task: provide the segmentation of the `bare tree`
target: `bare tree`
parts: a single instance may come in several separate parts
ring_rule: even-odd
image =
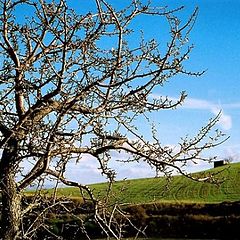
[[[156,136],[154,127],[152,133],[152,141],[147,141],[137,129],[136,125],[138,117],[147,117],[146,113],[167,109],[174,109],[183,103],[186,96],[185,92],[180,93],[179,100],[174,101],[166,96],[154,98],[153,92],[162,87],[167,80],[178,74],[200,76],[203,72],[192,72],[185,69],[184,65],[193,47],[188,42],[189,34],[194,24],[198,12],[197,8],[184,24],[178,19],[177,14],[182,8],[171,10],[165,7],[153,7],[151,3],[134,0],[123,9],[115,9],[105,0],[91,0],[95,5],[95,10],[80,12],[82,1],[75,3],[78,7],[74,10],[69,7],[68,1],[64,0],[49,1],[45,0],[0,0],[0,7],[0,52],[1,56],[0,83],[0,144],[1,150],[0,171],[2,203],[1,232],[2,239],[23,239],[24,235],[21,227],[23,215],[30,210],[34,212],[34,205],[25,207],[21,204],[26,188],[47,176],[52,176],[67,185],[78,187],[81,191],[85,191],[96,205],[96,217],[99,213],[95,198],[87,186],[66,179],[65,172],[70,161],[80,162],[82,156],[87,154],[96,159],[103,174],[112,182],[117,172],[108,166],[113,151],[122,151],[129,154],[129,161],[144,161],[167,175],[174,169],[188,177],[192,177],[181,169],[188,161],[207,160],[201,156],[202,151],[218,145],[222,140],[222,133],[216,130],[210,138],[209,133],[217,121],[219,116],[209,121],[195,137],[181,139],[177,149],[162,145]],[[169,40],[164,48],[154,40],[146,41],[143,34],[130,45],[129,41],[132,33],[131,24],[140,15],[151,16],[164,19],[169,26]],[[32,166],[28,173],[23,173],[22,168],[26,166],[26,161]],[[101,216],[99,214],[99,223],[103,224]],[[112,230],[105,225],[106,232]]]

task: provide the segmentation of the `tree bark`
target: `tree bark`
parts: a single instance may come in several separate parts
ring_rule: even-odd
[[[0,162],[0,185],[2,192],[1,191],[2,199],[1,222],[1,239],[6,240],[11,240],[18,239],[20,231],[19,232],[21,221],[21,195],[18,191],[17,186],[15,179],[16,173],[16,169],[17,145],[17,141],[14,139],[10,139],[7,144],[7,145],[3,151],[2,158]]]

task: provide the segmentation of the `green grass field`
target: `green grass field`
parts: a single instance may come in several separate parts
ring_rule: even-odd
[[[224,182],[218,186],[213,184],[193,181],[183,176],[174,176],[170,182],[167,182],[164,177],[156,178],[141,179],[121,181],[114,184],[113,192],[112,194],[116,201],[127,203],[148,203],[156,201],[171,202],[205,203],[215,203],[227,201],[240,201],[240,163],[234,163],[213,169],[211,169],[200,173],[196,173],[195,176],[205,176],[216,173],[217,171],[221,172],[216,176],[220,179],[224,179]],[[79,196],[79,191],[75,188],[63,188],[58,190],[59,196],[64,195],[69,197],[76,198]],[[104,196],[104,192],[106,192],[106,184],[103,183],[99,184],[95,184],[90,186],[96,196]]]

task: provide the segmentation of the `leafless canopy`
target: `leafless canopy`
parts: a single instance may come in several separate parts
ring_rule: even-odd
[[[91,198],[94,198],[86,186],[67,180],[64,174],[70,161],[81,162],[81,157],[86,154],[90,155],[98,161],[102,173],[106,175],[111,182],[117,173],[108,167],[112,151],[123,151],[129,153],[129,161],[145,161],[156,169],[167,174],[173,169],[185,174],[180,167],[189,161],[201,159],[201,152],[220,143],[222,135],[218,130],[213,137],[208,137],[209,132],[215,124],[219,116],[203,127],[195,137],[181,139],[177,148],[162,146],[153,129],[152,134],[152,141],[147,141],[137,129],[136,119],[152,112],[167,109],[173,109],[182,104],[186,96],[185,92],[181,93],[177,102],[165,96],[154,98],[153,92],[161,89],[165,82],[177,74],[200,76],[203,72],[192,72],[184,68],[184,62],[188,60],[192,47],[189,43],[188,38],[198,13],[197,7],[186,22],[181,22],[177,16],[182,7],[170,10],[166,7],[153,7],[150,2],[134,0],[128,6],[119,10],[104,0],[96,0],[88,1],[96,7],[89,10],[83,10],[84,1],[74,1],[74,11],[70,5],[70,1],[60,0],[56,1],[38,0],[0,0],[0,52],[1,56],[0,81],[0,140],[1,154],[0,171],[2,196],[9,195],[9,188],[17,194],[22,194],[25,189],[44,176],[51,175],[67,185],[77,186],[82,190],[88,190]],[[144,33],[138,35],[139,39],[132,38],[134,22],[140,16],[162,18],[169,27],[169,41],[161,44],[154,40],[144,40]],[[27,174],[21,174],[21,178],[16,179],[26,161],[31,162],[32,167]]]

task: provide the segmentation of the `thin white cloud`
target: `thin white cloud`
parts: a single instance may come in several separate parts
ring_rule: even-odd
[[[236,109],[240,108],[240,103],[220,104],[213,103],[213,102],[201,99],[190,98],[186,98],[182,106],[181,105],[181,109],[186,109],[201,110],[205,110],[209,111],[215,115],[215,116],[221,112],[220,118],[218,124],[223,130],[230,130],[232,127],[232,120],[231,116],[224,113],[224,110],[229,109]],[[180,99],[173,97],[169,97],[170,100],[174,101],[178,101]],[[150,96],[153,98],[160,98],[160,96],[153,94]]]
[[[186,99],[185,103],[183,104],[183,108],[193,109],[197,109],[208,110],[210,111],[216,116],[221,112],[220,118],[218,124],[223,130],[230,130],[232,127],[232,120],[231,116],[224,113],[223,109],[223,105],[219,106],[219,104],[216,104],[209,101],[198,99],[188,98],[190,99]],[[237,107],[238,105],[239,104],[232,105],[234,104],[227,105],[229,104],[225,104],[224,107],[224,109],[231,107]]]
[[[187,98],[184,102],[182,106],[182,108],[192,109],[196,109],[205,110],[213,109],[216,105],[208,101],[200,99],[188,98]]]
[[[229,103],[221,104],[219,103],[217,104],[213,102],[202,99],[191,98],[187,97],[184,101],[182,108],[192,109],[209,110],[217,108],[220,109],[224,109],[228,110],[233,109],[240,109],[240,102],[233,103]],[[170,97],[168,98],[174,101],[178,101],[179,99],[174,97]],[[157,98],[160,96],[154,95],[152,95],[153,98]]]
[[[220,118],[218,123],[222,128],[224,130],[230,130],[232,127],[232,119],[230,115],[223,114],[225,113],[222,110],[221,113]],[[217,115],[219,113],[220,109],[218,108],[215,108],[211,109],[211,112],[215,115]]]

